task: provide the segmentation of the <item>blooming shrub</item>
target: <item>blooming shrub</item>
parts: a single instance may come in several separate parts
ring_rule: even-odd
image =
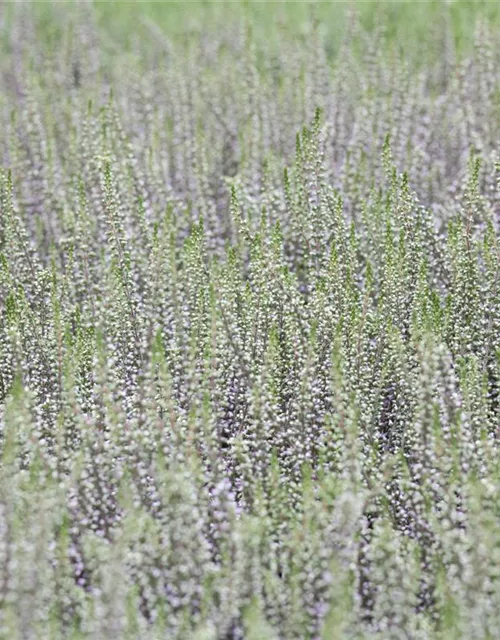
[[[227,29],[169,40],[155,23],[145,21],[129,43],[114,41],[88,5],[59,8],[49,29],[30,5],[16,6],[3,39],[4,55],[0,63],[0,506],[0,638],[176,638],[181,639],[495,638],[500,627],[500,240],[500,68],[498,34],[479,11],[472,51],[456,52],[450,24],[432,36],[437,53],[424,61],[392,55],[384,21],[367,33],[352,15],[339,46],[332,54],[321,20],[310,19],[300,42],[277,29],[278,46],[268,50],[244,21],[228,21]]]

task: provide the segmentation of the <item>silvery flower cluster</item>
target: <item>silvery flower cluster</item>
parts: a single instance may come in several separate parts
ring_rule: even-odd
[[[332,640],[336,638],[481,639],[497,637],[500,623],[500,73],[498,32],[479,17],[472,49],[459,54],[446,22],[433,39],[437,53],[424,62],[391,54],[384,22],[367,33],[353,14],[338,47],[332,51],[321,22],[312,17],[299,44],[284,31],[276,31],[279,46],[271,47],[242,19],[218,31],[197,31],[170,41],[153,22],[144,21],[126,44],[101,27],[89,5],[59,9],[49,27],[22,3],[13,10],[0,70],[0,639]]]

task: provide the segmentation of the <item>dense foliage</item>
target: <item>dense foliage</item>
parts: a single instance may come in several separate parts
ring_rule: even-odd
[[[381,16],[368,33],[350,12],[341,40],[333,45],[313,11],[298,37],[276,24],[273,43],[260,36],[253,21],[229,18],[224,30],[195,29],[171,40],[154,21],[145,18],[122,46],[101,24],[91,5],[57,7],[50,25],[28,4],[14,7],[3,35],[0,82],[0,633],[1,639],[209,639],[496,638],[500,627],[500,153],[500,70],[498,29],[478,11],[471,50],[457,51],[445,4],[430,34],[435,51],[426,58],[406,57]]]

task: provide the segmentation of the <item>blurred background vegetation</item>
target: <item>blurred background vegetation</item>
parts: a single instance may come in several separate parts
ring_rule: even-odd
[[[270,51],[282,41],[283,36],[299,40],[307,38],[312,25],[319,24],[328,47],[329,56],[335,56],[350,22],[350,18],[355,11],[362,27],[369,31],[383,26],[389,53],[407,57],[412,64],[427,64],[440,55],[439,34],[452,33],[457,54],[466,54],[474,44],[475,25],[479,17],[500,30],[500,2],[489,0],[367,1],[358,0],[330,2],[280,0],[272,2],[252,0],[202,1],[112,1],[100,2],[51,0],[44,2],[31,2],[30,11],[37,14],[40,33],[43,37],[57,40],[67,26],[68,8],[74,9],[76,20],[79,12],[93,11],[96,20],[102,30],[104,44],[110,51],[132,47],[136,37],[156,39],[164,37],[177,45],[188,44],[192,35],[202,33],[206,36],[240,23],[251,26],[256,43]],[[0,4],[2,15],[2,35],[6,35],[12,15],[22,5],[26,8],[26,1],[17,1]]]

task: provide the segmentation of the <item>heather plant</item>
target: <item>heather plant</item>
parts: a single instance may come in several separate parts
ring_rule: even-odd
[[[410,9],[338,7],[337,27],[328,6],[271,9],[266,21],[253,3],[198,7],[191,16],[175,7],[118,8],[116,24],[106,23],[110,5],[14,3],[1,7],[0,121],[0,638],[280,639],[391,638],[487,639],[498,636],[500,601],[500,467],[500,154],[500,69],[497,14],[492,6],[463,2],[416,7],[414,17],[428,15],[421,51],[408,33]],[[185,27],[175,34],[164,15]]]

